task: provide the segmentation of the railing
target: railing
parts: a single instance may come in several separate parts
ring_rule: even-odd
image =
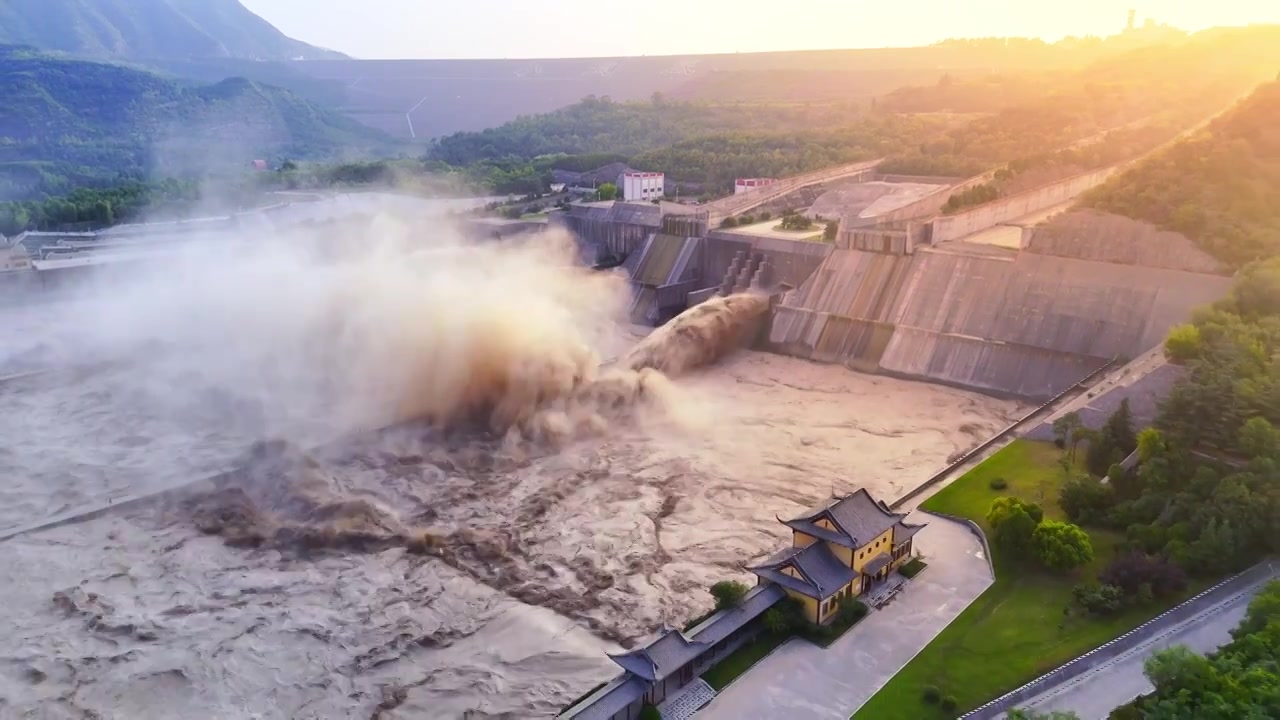
[[[1114,366],[1120,360],[1116,357],[1108,361],[1047,401],[1024,415],[1002,430],[966,452],[957,459],[890,504],[890,508],[896,510],[910,500],[919,495],[946,477],[958,467],[1019,429],[1030,420],[1071,393],[1081,389],[1099,375]]]
[[[961,716],[961,720],[997,717],[1021,704],[1040,696],[1049,689],[1080,676],[1155,637],[1156,633],[1188,620],[1235,596],[1246,592],[1276,575],[1276,568],[1270,560],[1259,564],[1202,592],[1141,625],[1014,690]]]
[[[709,222],[713,225],[724,218],[752,208],[783,196],[798,189],[824,181],[841,178],[858,173],[874,170],[884,159],[859,162],[825,169],[791,177],[743,194],[730,196],[708,203],[701,208],[709,214]]]

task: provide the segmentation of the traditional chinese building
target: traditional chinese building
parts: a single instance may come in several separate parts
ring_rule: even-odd
[[[793,545],[771,557],[763,564],[749,568],[764,583],[773,582],[785,589],[787,594],[803,603],[807,619],[815,623],[827,623],[834,617],[841,600],[865,594],[887,579],[892,571],[911,558],[913,538],[924,526],[904,523],[905,514],[892,513],[884,503],[876,500],[863,488],[791,520],[778,519],[793,531]]]

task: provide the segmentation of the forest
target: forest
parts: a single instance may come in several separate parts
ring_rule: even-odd
[[[196,182],[168,180],[156,183],[130,182],[102,188],[79,188],[66,195],[43,200],[17,201],[0,203],[0,235],[15,235],[25,230],[55,230],[75,227],[98,228],[141,219],[145,215],[164,209],[180,212],[191,209],[200,199],[200,190]]]
[[[321,160],[346,155],[391,154],[400,148],[392,139],[335,112],[320,107],[282,89],[233,78],[211,85],[195,87],[152,73],[112,64],[68,59],[0,45],[0,198],[26,199],[65,194],[78,187],[111,185],[153,178],[192,178],[219,172],[241,173],[256,159],[303,158]]]
[[[1280,32],[1266,28],[1194,36],[1186,42],[1142,48],[1102,59],[1082,69],[1043,71],[1037,86],[1027,73],[967,80],[945,76],[934,85],[903,88],[885,95],[872,107],[846,103],[723,103],[689,102],[657,96],[646,102],[618,102],[594,96],[552,113],[526,117],[480,132],[455,133],[431,145],[426,158],[449,168],[465,168],[471,178],[502,191],[531,191],[545,169],[537,167],[537,159],[554,154],[615,153],[637,168],[662,170],[673,180],[724,192],[734,176],[778,176],[875,156],[886,156],[885,173],[966,177],[1005,166],[998,189],[1006,194],[1141,155],[1214,113],[1269,76],[1261,69],[1280,62]],[[988,101],[997,94],[1005,100],[992,106]]]
[[[1275,202],[1280,187],[1280,80],[1262,85],[1236,109],[1216,120],[1206,130],[1141,163],[1138,167],[1109,181],[1087,198],[1089,206],[1146,221],[1185,234],[1222,261],[1237,267],[1258,259],[1280,256],[1280,203]]]
[[[1166,342],[1166,354],[1187,371],[1162,404],[1154,425],[1135,434],[1123,404],[1099,434],[1064,425],[1058,428],[1060,442],[1072,454],[1083,437],[1089,442],[1087,464],[1094,475],[1075,477],[1064,485],[1060,502],[1074,523],[1124,532],[1131,550],[1170,563],[1193,576],[1213,578],[1246,568],[1268,554],[1280,551],[1280,257],[1246,267],[1227,298],[1197,313],[1192,323],[1174,328]],[[1122,468],[1118,463],[1135,448],[1139,459],[1137,470]]]
[[[1280,672],[1276,666],[1280,654],[1280,581],[1271,581],[1250,600],[1245,618],[1233,629],[1231,641],[1208,655],[1200,655],[1181,645],[1158,651],[1146,660],[1143,670],[1156,690],[1111,713],[1112,720],[1231,720],[1280,717]]]

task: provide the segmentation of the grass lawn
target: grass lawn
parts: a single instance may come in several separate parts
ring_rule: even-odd
[[[1174,598],[1103,619],[1092,618],[1071,607],[1073,586],[1092,577],[1109,562],[1122,538],[1119,534],[1090,529],[1096,560],[1070,575],[1057,575],[1015,564],[993,548],[996,581],[853,716],[858,720],[929,720],[955,717],[922,700],[924,687],[936,686],[943,696],[954,697],[961,712],[968,711],[1104,643],[1165,610],[1185,597]],[[1058,462],[1060,452],[1051,444],[1017,440],[924,502],[921,508],[969,518],[990,532],[984,517],[994,498],[1011,495],[1042,504],[1047,519],[1065,519],[1056,499],[1065,474]],[[1002,477],[1009,485],[1003,490],[991,490],[990,480]],[[1186,596],[1203,588],[1192,586]]]
[[[793,637],[789,632],[763,633],[751,642],[741,647],[706,672],[701,677],[718,692],[728,685],[784,642]]]

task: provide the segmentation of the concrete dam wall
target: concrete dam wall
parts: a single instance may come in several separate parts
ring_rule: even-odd
[[[940,217],[933,221],[932,243],[939,243],[958,240],[996,225],[1014,220],[1068,202],[1082,193],[1099,185],[1114,174],[1120,171],[1120,165],[1075,176],[1059,182],[982,205],[969,211]]]
[[[856,250],[835,250],[809,280],[785,298],[775,316],[768,341],[775,350],[819,361],[841,363],[850,367],[1034,399],[1053,396],[1114,356],[1134,357],[1160,343],[1170,327],[1185,320],[1192,309],[1226,293],[1231,278],[1168,269],[1139,267],[1031,253],[975,253],[934,249],[910,255],[889,255]]]

